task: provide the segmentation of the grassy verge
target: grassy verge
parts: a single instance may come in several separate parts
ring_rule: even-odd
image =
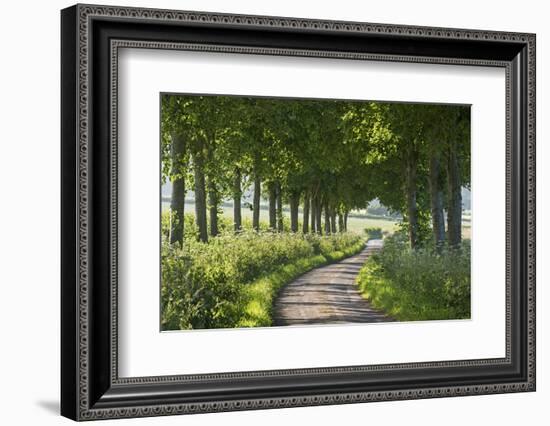
[[[353,255],[361,251],[364,247],[364,243],[361,241],[344,250],[338,250],[301,259],[293,263],[282,266],[270,274],[255,281],[246,287],[246,297],[248,301],[245,306],[243,315],[238,323],[237,327],[266,327],[272,325],[273,304],[280,290],[287,284],[295,279],[299,276],[317,267],[338,261],[342,259]]]
[[[374,228],[365,228],[364,231],[367,237],[367,241],[373,239],[383,239],[385,234],[388,232],[384,232],[381,228],[377,227]]]
[[[217,236],[209,239],[208,243],[197,242],[193,235],[193,229],[189,225],[186,229],[185,245],[171,244],[167,241],[167,233],[163,232],[161,259],[161,330],[229,328],[240,326],[248,305],[261,291],[250,293],[249,288],[267,277],[271,287],[287,278],[292,277],[318,265],[318,261],[326,262],[335,260],[345,256],[363,240],[359,236],[349,233],[336,234],[325,236],[310,234],[243,231],[238,233],[224,230]],[[249,325],[254,326],[255,321],[249,321]]]
[[[405,243],[397,235],[386,239],[385,245],[381,252],[370,257],[360,272],[357,282],[362,295],[369,300],[374,307],[383,311],[398,320],[404,321],[427,320],[462,319],[470,318],[470,248],[466,243],[461,251],[446,251],[440,254],[421,249],[414,251],[407,248]]]

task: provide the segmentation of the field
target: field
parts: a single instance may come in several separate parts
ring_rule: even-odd
[[[394,232],[397,228],[397,222],[392,220],[381,217],[375,217],[363,215],[359,218],[352,211],[348,219],[348,231],[358,234],[363,234],[365,228],[379,228],[383,231],[390,233]],[[219,209],[221,213],[221,216],[229,219],[233,219],[233,207],[231,202],[222,204]],[[242,211],[242,215],[243,219],[252,220],[252,210],[243,206]],[[260,212],[260,221],[268,221],[268,215],[267,206],[262,205],[262,208]],[[195,206],[193,200],[186,200],[185,205],[187,212],[194,212]],[[290,220],[290,213],[288,209],[283,209],[283,215],[285,219]],[[169,202],[165,201],[162,204],[163,211],[169,210]]]

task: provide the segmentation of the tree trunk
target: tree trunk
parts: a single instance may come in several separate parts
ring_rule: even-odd
[[[196,223],[199,230],[199,240],[203,242],[208,242],[206,206],[206,192],[205,185],[204,162],[202,147],[202,143],[198,151],[194,156],[194,167],[195,189],[195,213]]]
[[[344,213],[344,218],[343,222],[344,228],[344,232],[347,232],[348,215],[348,210],[347,209]]]
[[[416,176],[417,170],[416,157],[414,151],[411,149],[408,154],[406,165],[406,184],[405,188],[407,205],[407,217],[409,228],[409,238],[410,248],[415,249],[418,245],[418,217],[417,202],[416,198],[417,194]]]
[[[341,212],[338,212],[338,229],[340,233],[344,232],[344,218]]]
[[[242,226],[241,197],[242,197],[241,182],[241,172],[239,168],[236,168],[234,176],[233,191],[234,216],[234,228],[235,232],[239,232],[241,230]]]
[[[325,235],[329,235],[331,231],[330,217],[329,204],[327,200],[325,200],[324,205],[324,221],[325,219],[324,227]]]
[[[317,233],[317,202],[315,198],[316,197],[313,193],[311,196],[311,231],[314,235],[316,231]]]
[[[459,247],[461,243],[462,209],[461,185],[459,161],[457,153],[456,142],[453,141],[450,147],[447,160],[448,206],[447,217],[448,237],[449,245],[452,247]]]
[[[337,214],[334,208],[330,210],[331,216],[331,231],[334,235],[337,231],[336,222],[336,216]]]
[[[269,196],[269,225],[270,229],[275,230],[276,230],[276,189],[275,185],[272,181],[268,186]]]
[[[445,227],[443,209],[443,193],[441,185],[441,173],[440,160],[438,154],[433,151],[430,158],[430,189],[431,205],[432,227],[432,231],[436,250],[440,251],[443,246],[445,238]]]
[[[216,186],[211,180],[208,185],[209,188],[208,193],[209,202],[210,222],[210,235],[213,237],[219,235],[218,220],[218,215],[219,195]]]
[[[260,220],[260,208],[261,186],[261,180],[259,175],[255,173],[254,182],[253,208],[253,229],[259,232],[260,224],[259,226]]]
[[[315,217],[316,227],[316,232],[321,235],[322,235],[322,207],[321,198],[318,194],[315,199],[315,211],[316,219]]]
[[[218,223],[218,213],[219,195],[215,180],[209,175],[206,179],[206,186],[208,193],[208,204],[209,214],[210,236],[213,237],[217,236],[219,234]],[[207,158],[208,164],[213,164],[214,160],[214,143],[213,145],[214,136],[210,134],[209,139],[210,142],[207,151]]]
[[[310,199],[309,191],[306,190],[304,194],[303,211],[303,217],[302,232],[305,234],[309,232],[309,225],[308,221],[309,221]]]
[[[296,233],[298,230],[299,210],[300,194],[297,190],[296,192],[291,192],[289,202],[290,200],[290,214],[291,228],[291,232]]]
[[[282,201],[282,191],[281,186],[279,182],[277,182],[276,187],[276,210],[277,224],[277,228],[278,232],[283,232],[284,228],[283,220]]]
[[[184,233],[184,228],[185,190],[185,177],[184,179],[185,169],[184,159],[185,153],[185,140],[182,135],[174,134],[171,137],[172,142],[171,149],[171,153],[173,168],[173,174],[176,176],[172,182],[172,192],[170,208],[171,212],[174,216],[171,224],[170,235],[170,242],[173,244],[177,242],[183,245]]]

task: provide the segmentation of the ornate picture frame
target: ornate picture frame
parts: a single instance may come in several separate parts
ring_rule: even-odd
[[[535,390],[535,35],[531,34],[257,16],[251,16],[90,5],[76,5],[61,11],[62,93],[61,147],[62,179],[61,386],[61,414],[75,420],[85,420],[257,409],[531,391]],[[187,50],[231,53],[417,63],[502,67],[506,73],[506,353],[503,358],[385,364],[142,377],[118,377],[117,269],[118,249],[117,122],[118,50],[129,47],[138,49]]]

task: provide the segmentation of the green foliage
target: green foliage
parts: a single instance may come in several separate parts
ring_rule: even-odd
[[[304,273],[327,262],[327,259],[321,255],[315,255],[307,258],[299,259],[293,263],[282,266],[275,271],[253,282],[244,288],[245,294],[248,301],[244,307],[243,313],[236,327],[266,327],[272,325],[272,307],[278,291],[287,283]]]
[[[461,250],[445,250],[440,254],[425,248],[411,250],[402,234],[398,233],[385,239],[385,244],[381,252],[370,257],[360,272],[357,282],[364,297],[370,300],[374,307],[383,310],[391,316],[402,321],[425,320],[460,319],[470,318],[470,250],[468,244],[464,244]]]
[[[420,246],[425,246],[432,241],[431,214],[427,208],[426,209],[418,211],[417,226],[418,242]],[[408,235],[410,224],[406,216],[405,216],[403,221],[398,223],[396,227],[397,228],[396,232],[404,236]]]
[[[356,236],[347,235],[347,237],[338,239],[334,236],[330,237],[320,237],[318,248],[322,254],[317,254],[308,258],[299,259],[293,263],[282,266],[270,274],[255,281],[246,287],[247,303],[244,309],[244,313],[238,324],[239,327],[264,327],[272,325],[273,303],[280,289],[287,283],[304,273],[314,268],[354,255],[364,248],[364,242]],[[331,246],[334,251],[328,251]]]
[[[329,236],[321,236],[317,234],[307,234],[303,237],[312,247],[315,254],[319,254],[330,260],[334,260],[338,258],[342,258],[342,254],[347,248],[356,246],[358,243],[363,245],[363,241],[357,235],[349,233],[339,233]]]
[[[364,231],[367,236],[368,239],[382,239],[383,237],[384,236],[381,228],[365,228]]]
[[[183,216],[183,237],[180,242],[182,224],[175,224],[176,216],[167,212],[162,214],[162,329],[217,328],[269,323],[271,304],[278,288],[292,277],[318,264],[339,259],[362,246],[359,237],[345,233],[329,236],[289,234],[291,224],[285,216],[280,234],[270,231],[266,222],[256,223],[260,232],[253,232],[251,220],[236,211],[233,220],[221,215],[226,200],[233,199],[239,207],[243,192],[260,188],[263,197],[267,199],[269,188],[276,188],[277,204],[291,204],[293,230],[300,229],[298,207],[306,199],[313,215],[322,213],[323,218],[338,218],[342,228],[362,232],[366,224],[358,224],[349,212],[365,208],[373,198],[383,205],[386,212],[403,218],[402,233],[412,230],[409,245],[419,249],[412,253],[397,236],[364,270],[382,283],[374,289],[369,285],[364,289],[376,300],[386,300],[396,318],[460,316],[466,312],[462,303],[469,287],[469,248],[435,254],[425,248],[432,240],[432,212],[430,188],[450,199],[461,185],[469,185],[470,143],[470,109],[465,106],[303,99],[283,99],[231,96],[176,95],[162,94],[161,99],[161,135],[162,181],[178,182],[173,187],[174,209],[182,213],[186,191],[194,190],[196,215],[188,213]],[[380,227],[386,232],[394,232],[393,221],[377,221],[368,227]],[[430,174],[433,158],[442,164],[437,180]],[[379,229],[364,229],[369,238],[382,238],[383,232]],[[433,211],[440,212],[454,205],[448,200],[446,206],[440,201]],[[259,211],[259,192],[254,192],[255,213]],[[167,242],[171,236],[178,240],[171,247]],[[460,213],[447,216],[460,218]]]
[[[167,243],[163,243],[161,256],[162,268],[162,284],[161,289],[162,311],[161,325],[163,330],[228,327],[235,323],[239,316],[240,308],[244,302],[241,287],[233,278],[234,269],[220,258],[218,253],[209,253],[193,248],[186,250],[175,248]],[[219,265],[213,268],[210,263],[216,260],[221,261]]]
[[[302,194],[307,191],[312,197],[323,201],[329,210],[341,213],[365,207],[375,197],[393,212],[400,213],[408,223],[406,195],[414,193],[418,211],[421,241],[430,215],[430,199],[428,193],[429,158],[436,150],[443,163],[450,150],[459,156],[462,183],[467,186],[470,179],[470,114],[469,107],[457,105],[441,105],[301,99],[280,99],[230,96],[174,95],[162,95],[161,120],[163,179],[184,178],[190,189],[195,178],[191,171],[195,168],[205,175],[208,189],[218,195],[218,202],[250,188],[253,176],[258,176],[263,186],[277,182],[286,201],[290,194]],[[176,135],[186,143],[184,152],[176,156],[171,147]],[[240,190],[235,192],[235,177],[242,176]]]
[[[250,317],[245,321],[242,317],[250,314],[249,307],[259,302],[257,295],[268,290],[256,291],[248,289],[269,284],[272,299],[275,289],[306,269],[317,265],[315,258],[324,262],[337,260],[350,254],[350,249],[358,250],[362,245],[360,238],[354,235],[342,234],[331,236],[305,236],[301,234],[244,231],[237,234],[229,232],[223,233],[206,244],[190,240],[181,248],[170,244],[163,237],[161,262],[162,278],[161,296],[162,304],[162,330],[207,328],[223,328],[256,323]],[[264,284],[260,285],[257,281],[262,279]],[[268,309],[261,303],[262,309]]]
[[[196,241],[199,233],[198,227],[196,223],[194,213],[185,213],[184,218],[184,239],[187,245],[187,241]],[[169,210],[164,210],[161,215],[161,234],[163,238],[169,239],[170,227],[170,223],[176,220],[175,214],[174,214]],[[226,216],[221,215],[218,219],[218,226],[221,233],[224,233],[233,230],[233,223],[231,219]],[[267,229],[267,225],[263,224],[263,228]]]

